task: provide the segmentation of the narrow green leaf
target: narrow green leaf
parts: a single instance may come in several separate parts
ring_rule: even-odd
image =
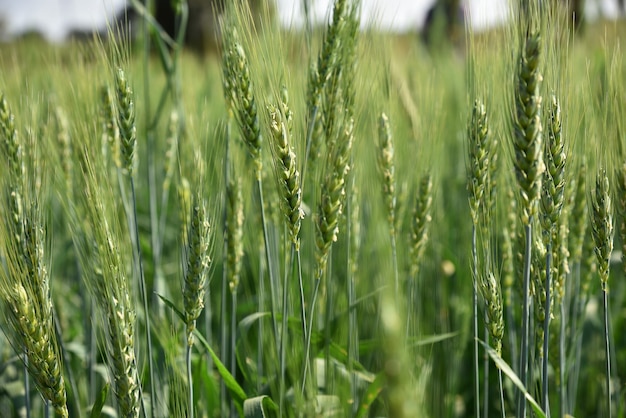
[[[383,373],[377,375],[375,379],[368,387],[367,391],[363,395],[357,413],[356,418],[364,418],[369,416],[369,412],[371,407],[374,402],[378,397],[382,391],[385,379]]]
[[[409,347],[417,347],[435,344],[444,341],[451,339],[457,336],[459,332],[452,332],[448,333],[438,334],[417,338],[410,338],[407,343]],[[370,354],[374,351],[380,349],[384,343],[383,341],[375,339],[371,339],[369,340],[361,340],[359,343],[359,355],[365,355]]]
[[[244,418],[266,418],[276,416],[275,412],[278,411],[278,407],[269,397],[264,395],[248,399],[245,400],[243,406]]]
[[[200,332],[196,329],[194,334],[198,341],[207,351],[211,356],[217,370],[224,382],[231,395],[240,414],[243,415],[243,402],[247,399],[247,395],[229,371],[224,365],[205,339]],[[181,320],[185,320],[182,313],[173,303],[163,296],[157,294],[161,300],[177,314]]]
[[[96,399],[94,404],[92,407],[90,417],[93,418],[98,418],[102,415],[102,410],[105,404],[110,384],[106,383],[102,389],[99,395]]]
[[[247,396],[245,392],[238,383],[229,371],[224,365],[205,339],[196,328],[194,334],[198,340],[210,354],[217,369],[220,375],[224,381],[225,385],[231,394],[238,410],[242,413],[243,411],[243,404]]]
[[[479,340],[480,343],[485,349],[496,365],[512,382],[517,388],[521,390],[527,400],[530,404],[538,418],[546,418],[546,414],[526,389],[519,378],[512,369],[496,352],[496,351],[483,342]]]
[[[157,293],[157,295],[169,308],[173,310],[174,314],[175,312],[179,318],[184,321],[185,317],[181,310],[180,310],[169,300],[165,297]]]

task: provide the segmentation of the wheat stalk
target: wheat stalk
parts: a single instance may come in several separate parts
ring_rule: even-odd
[[[114,390],[120,415],[126,417],[138,417],[141,407],[140,384],[135,353],[135,314],[132,289],[129,275],[130,267],[127,259],[129,242],[122,239],[121,229],[111,208],[113,193],[107,182],[100,184],[96,176],[96,169],[93,162],[87,159],[83,168],[83,175],[86,179],[84,195],[84,206],[88,223],[81,229],[83,223],[74,218],[71,224],[74,229],[73,237],[85,275],[87,285],[94,298],[100,316],[105,328],[104,345],[110,371],[114,384]]]
[[[432,189],[433,185],[430,173],[426,173],[421,177],[418,190],[413,207],[411,228],[410,235],[410,256],[411,262],[410,273],[412,280],[417,280],[421,263],[425,249],[429,239],[429,231],[432,220]]]
[[[211,262],[211,258],[209,253],[211,226],[206,213],[206,207],[199,194],[194,194],[190,217],[189,230],[187,234],[188,239],[186,247],[186,264],[184,277],[183,294],[183,302],[185,317],[185,322],[187,333],[187,343],[189,346],[193,345],[193,332],[196,326],[196,321],[204,307],[204,296],[206,289],[208,272]]]
[[[468,178],[467,185],[469,194],[470,211],[474,227],[478,225],[479,213],[480,208],[485,204],[484,196],[487,186],[491,154],[491,138],[489,132],[487,115],[484,104],[479,100],[475,100],[473,108],[471,118],[468,124],[469,157]]]
[[[478,358],[479,354],[478,341],[478,317],[479,267],[477,243],[477,233],[479,216],[487,210],[485,196],[487,191],[490,166],[491,151],[489,130],[486,110],[481,100],[475,100],[472,111],[471,118],[468,124],[467,133],[469,145],[469,161],[467,187],[469,192],[469,203],[472,220],[472,259],[473,291],[472,299],[473,309],[474,357],[475,413],[479,417],[480,403],[480,391]]]
[[[337,142],[337,147],[331,151],[329,162],[329,170],[321,187],[320,200],[315,218],[316,228],[316,238],[317,280],[320,280],[327,263],[330,247],[337,239],[339,231],[339,221],[345,201],[345,185],[346,176],[350,168],[349,160],[353,139],[353,121],[349,121],[343,133],[341,140]]]
[[[537,307],[543,318],[543,329],[537,328],[538,342],[543,343],[539,350],[542,363],[542,401],[544,409],[548,411],[548,357],[549,325],[551,317],[551,305],[553,301],[552,290],[557,288],[554,283],[553,274],[557,273],[558,279],[558,267],[552,264],[558,255],[553,249],[553,245],[558,239],[560,219],[564,203],[566,154],[565,155],[564,141],[561,130],[561,114],[560,105],[556,97],[552,94],[549,111],[548,135],[545,144],[544,159],[546,167],[542,183],[541,204],[541,211],[540,218],[543,231],[543,243],[546,248],[545,269],[543,273],[545,280],[538,293],[543,304]]]
[[[114,163],[117,168],[121,168],[120,143],[120,133],[117,118],[117,112],[115,99],[112,91],[110,87],[105,85],[101,88],[100,95],[100,120],[102,127],[102,146],[103,154],[106,158],[110,151]]]
[[[25,363],[29,373],[44,398],[51,403],[59,415],[67,418],[66,394],[58,343],[53,321],[48,269],[45,263],[45,232],[36,188],[25,188],[24,157],[22,151],[22,145],[15,126],[15,118],[4,95],[0,94],[0,149],[4,155],[4,167],[2,211],[5,215],[0,225],[1,251],[4,261],[3,266],[0,270],[0,297],[3,301],[14,348]]]
[[[525,243],[523,286],[522,338],[519,375],[523,385],[527,386],[528,359],[530,275],[532,255],[532,227],[533,219],[537,212],[537,203],[540,197],[541,185],[541,177],[545,169],[542,157],[543,141],[540,115],[541,99],[539,88],[542,78],[539,70],[540,50],[540,37],[539,32],[529,31],[526,36],[520,56],[515,89],[515,105],[513,147],[515,152],[514,164],[517,181],[519,185],[521,203],[520,207],[522,224],[524,225],[526,238]],[[518,391],[518,410],[522,417],[526,416],[526,402],[520,391]]]
[[[608,319],[608,284],[610,264],[610,258],[613,248],[613,233],[614,233],[612,200],[609,191],[609,180],[605,169],[600,169],[597,175],[595,193],[591,200],[592,206],[591,222],[593,239],[595,244],[594,251],[596,255],[598,264],[598,272],[600,279],[603,295],[604,321],[606,365],[607,415],[612,418],[612,403],[611,398],[612,390],[610,382],[611,378],[610,339]]]
[[[262,172],[261,149],[262,140],[255,96],[251,78],[248,60],[236,29],[224,27],[223,32],[224,39],[223,68],[224,78],[223,82],[225,94],[228,106],[232,109],[242,134],[244,142],[256,165],[256,175],[259,180]]]
[[[391,124],[387,115],[383,112],[380,117],[378,126],[379,130],[378,168],[382,178],[382,192],[386,207],[392,251],[392,260],[394,271],[394,283],[396,296],[398,296],[400,287],[398,274],[396,240],[396,184],[394,154],[394,148]]]
[[[124,172],[132,177],[135,165],[136,134],[134,100],[133,93],[126,77],[125,71],[118,67],[115,80],[116,94],[117,124],[119,131],[119,145],[121,157],[121,166]]]
[[[304,212],[302,208],[302,190],[300,182],[300,174],[297,167],[296,155],[289,139],[290,131],[289,126],[292,116],[286,102],[281,100],[280,107],[269,105],[268,110],[270,118],[270,130],[273,138],[272,147],[274,155],[276,177],[281,196],[281,206],[286,222],[292,244],[299,250],[300,244],[299,234],[301,225],[301,221],[304,217]]]

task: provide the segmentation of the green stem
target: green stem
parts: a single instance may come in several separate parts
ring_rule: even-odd
[[[194,414],[193,391],[193,386],[192,369],[191,358],[192,344],[188,344],[186,352],[186,368],[187,372],[188,394],[188,418],[194,418]]]
[[[288,332],[287,328],[288,308],[288,299],[289,279],[292,275],[295,262],[295,249],[296,245],[292,242],[288,265],[290,266],[285,272],[282,288],[282,321],[281,328],[280,351],[280,357],[279,406],[279,417],[283,417],[284,411],[285,377],[286,363],[286,352],[287,336]]]
[[[62,333],[61,327],[58,320],[55,319],[59,317],[58,316],[55,305],[52,305],[53,324],[54,324],[55,335],[57,339],[62,358],[66,366],[67,377],[72,393],[71,399],[72,397],[74,411],[78,414],[81,410],[78,399],[78,388],[76,382],[75,376],[71,367],[69,367],[70,363],[70,359],[68,351],[67,351],[63,342]]]
[[[574,307],[573,322],[570,328],[578,332],[572,333],[574,350],[574,364],[572,370],[568,379],[569,385],[567,409],[565,412],[573,412],[575,409],[578,383],[580,372],[584,326],[578,326],[578,322],[582,321],[587,301],[586,295],[582,295],[580,281],[581,283],[581,263],[578,259],[574,266],[574,277],[576,289],[576,298]]]
[[[488,418],[489,410],[489,360],[490,362],[489,356],[486,350],[483,350],[483,414],[483,418]],[[484,325],[483,330],[484,340],[487,345],[489,344],[490,334],[487,326],[488,320],[488,315],[485,309],[484,316]]]
[[[237,375],[236,350],[236,327],[237,315],[236,315],[238,303],[237,293],[236,289],[231,292],[231,304],[230,343],[230,372],[235,380]],[[231,396],[230,402],[230,406],[231,416],[234,409],[234,402]]]
[[[517,350],[517,343],[516,327],[510,326],[507,330],[508,339],[511,356],[511,363],[512,367],[516,373],[519,373],[519,370],[515,370],[519,364],[519,358]],[[513,307],[511,304],[507,304],[506,309],[506,314],[507,324],[514,324],[514,316]]]
[[[567,389],[565,377],[566,357],[565,339],[566,337],[566,313],[567,311],[563,300],[560,307],[561,313],[561,318],[559,334],[559,378],[560,382],[558,390],[559,394],[560,410],[560,416],[563,417],[567,412],[567,400]]]
[[[221,341],[221,352],[223,357],[223,361],[226,361],[226,354],[228,349],[227,308],[227,294],[229,290],[228,281],[228,262],[223,263],[222,279],[221,306],[220,311],[221,333],[220,337]],[[226,127],[226,147],[224,159],[224,180],[227,188],[230,187],[230,122],[228,119]],[[224,259],[228,256],[228,240],[227,223],[228,215],[227,192],[223,196],[223,234],[224,237],[223,248]],[[220,381],[220,409],[223,414],[227,399],[227,392],[225,382],[222,378]],[[235,332],[233,327],[231,333]]]
[[[331,314],[334,301],[333,299],[334,293],[331,287],[332,282],[328,279],[325,284],[325,292],[326,300],[324,316],[324,326],[325,362],[324,361],[325,369],[324,387],[326,391],[325,394],[332,394],[332,389],[331,385],[332,381],[331,375],[332,373],[330,348],[332,335],[331,334],[331,321],[332,319]],[[328,258],[326,278],[332,277],[332,247],[331,249]]]
[[[300,299],[300,314],[301,318],[303,334],[303,344],[306,345],[307,328],[306,315],[306,308],[304,291],[304,287],[302,275],[302,269],[301,254],[299,248],[296,252],[297,260],[298,276],[298,280]]]
[[[89,403],[92,404],[95,402],[96,392],[96,383],[97,347],[96,328],[93,326],[91,321],[89,321],[90,324],[88,328],[89,338],[88,344],[89,356]],[[93,301],[90,298],[89,309],[90,314],[88,318],[95,318],[95,313]]]
[[[529,332],[530,310],[530,273],[531,263],[532,241],[532,217],[525,227],[525,247],[523,273],[523,300],[522,323],[522,337],[520,353],[520,363],[519,376],[523,386],[527,389],[528,377]],[[525,418],[527,405],[526,400],[521,391],[518,391],[518,397],[517,401],[518,407],[519,417]]]
[[[398,268],[397,251],[397,247],[395,229],[393,225],[391,226],[392,230],[390,236],[391,241],[392,259],[394,274],[394,280],[395,300],[399,302],[399,296],[400,292],[399,287],[399,277]]]
[[[136,253],[140,278],[140,290],[142,298],[144,312],[146,331],[146,339],[148,358],[150,389],[151,413],[151,417],[154,418],[155,401],[156,399],[153,381],[154,371],[151,338],[150,313],[148,309],[148,302],[141,248],[138,227],[138,223],[136,197],[136,192],[135,187],[134,178],[131,174],[130,179],[132,199],[133,221],[134,232],[136,247]]]
[[[604,327],[605,339],[606,363],[606,378],[605,376],[607,395],[607,417],[612,418],[611,386],[611,374],[610,339],[609,330],[608,293],[605,287],[603,290]]]
[[[257,343],[257,382],[257,392],[261,391],[263,383],[262,378],[264,375],[264,366],[263,362],[264,356],[264,349],[265,345],[263,340],[265,335],[263,321],[259,321],[259,337]],[[265,303],[266,295],[264,283],[265,279],[264,275],[265,271],[262,256],[259,256],[259,281],[257,284],[259,290],[258,303],[258,312],[265,312]]]
[[[227,280],[227,263],[224,263],[222,278],[222,283],[220,315],[220,321],[221,325],[220,327],[221,353],[222,359],[226,364],[226,357],[228,350],[228,335],[227,312],[227,295],[229,291],[229,288]],[[220,379],[220,412],[225,413],[225,407],[227,403],[227,392],[225,383],[223,379]],[[224,251],[226,251],[227,243],[225,238],[224,243]],[[234,333],[233,329],[230,333]]]
[[[155,268],[154,287],[159,294],[163,292],[161,286],[162,282],[158,268],[160,261],[160,248],[158,244],[159,229],[156,203],[156,187],[155,150],[156,146],[154,138],[154,129],[149,129],[151,115],[150,106],[151,101],[150,90],[150,73],[149,69],[150,53],[150,40],[148,34],[148,23],[144,19],[143,30],[144,53],[143,58],[144,92],[144,101],[146,108],[144,114],[146,129],[146,143],[147,171],[149,202],[151,238],[153,257],[153,264]],[[150,0],[144,0],[145,4],[146,10],[151,10]]]
[[[500,402],[500,406],[501,410],[502,418],[506,418],[506,413],[504,397],[503,380],[502,376],[502,372],[499,368],[498,371],[498,377],[499,383],[498,381],[499,386]]]
[[[475,223],[472,228],[472,238],[473,280],[473,316],[474,358],[474,376],[475,416],[480,418],[480,394],[479,365],[478,342],[479,338],[478,323],[478,299],[477,295],[478,277],[478,266],[477,243],[477,228]]]
[[[269,232],[268,231],[263,194],[262,181],[262,175],[259,171],[257,174],[257,187],[261,210],[262,224],[264,239],[264,250],[270,286],[270,307],[272,315],[271,314],[272,320],[274,341],[278,342],[278,325],[276,319],[276,284],[270,250]]]
[[[28,362],[28,358],[27,354],[24,354],[24,394],[25,392],[24,399],[26,415],[26,418],[31,418],[31,410],[30,387],[29,379]]]
[[[550,416],[548,384],[548,360],[549,338],[550,309],[551,301],[551,274],[552,252],[552,246],[550,242],[547,247],[546,256],[546,272],[545,287],[546,297],[544,310],[545,314],[543,326],[544,340],[543,339],[542,374],[542,406],[548,417]]]
[[[346,245],[347,277],[347,282],[348,320],[347,358],[347,369],[349,374],[351,394],[354,406],[359,405],[356,377],[354,374],[354,361],[358,354],[358,333],[357,314],[355,306],[356,295],[354,277],[354,269],[351,262],[353,255],[351,252],[351,245]],[[347,242],[350,243],[352,238],[352,216],[347,216],[346,235]],[[347,199],[346,204],[347,208],[346,213],[352,213],[352,199]],[[354,416],[356,409],[352,407],[350,416]],[[352,180],[352,186],[354,189],[354,177]]]
[[[308,372],[310,360],[311,337],[313,326],[313,322],[316,304],[319,291],[320,284],[323,277],[323,270],[318,270],[312,297],[311,303],[311,307],[309,315],[309,323],[306,337],[305,346],[305,358],[303,375],[302,380],[302,392],[304,393],[306,387],[306,383]]]

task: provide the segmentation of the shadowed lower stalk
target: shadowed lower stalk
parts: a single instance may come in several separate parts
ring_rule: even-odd
[[[227,100],[227,118],[225,126],[225,149],[223,171],[224,179],[226,186],[226,192],[223,196],[224,200],[223,205],[224,210],[222,220],[223,224],[223,252],[226,258],[226,262],[222,272],[220,311],[221,332],[220,339],[221,353],[223,357],[228,350],[227,307],[227,301],[228,275],[231,269],[228,265],[229,256],[228,245],[231,240],[229,233],[229,216],[231,213],[230,201],[233,194],[230,171],[231,171],[231,124],[232,108]],[[220,410],[223,410],[227,396],[225,383],[223,379],[220,382]],[[229,370],[233,375],[233,369]],[[224,357],[222,361],[227,361]]]
[[[270,252],[270,243],[265,210],[265,205],[263,192],[262,177],[261,171],[257,171],[257,179],[256,183],[261,212],[261,219],[264,241],[264,249],[263,249],[270,286],[270,307],[272,314],[272,329],[274,340],[278,342],[278,337],[279,333],[275,315],[277,307],[277,304],[275,298],[276,293],[275,290],[276,283],[274,275],[273,261]]]
[[[229,175],[228,184],[226,193],[225,236],[224,242],[226,258],[226,266],[223,279],[227,282],[228,293],[225,285],[222,292],[231,294],[230,331],[230,371],[234,378],[236,374],[236,363],[235,352],[236,344],[237,298],[243,254],[243,225],[244,221],[243,198],[241,188],[241,181],[239,177]],[[226,294],[222,298],[222,314],[223,322],[222,339],[223,355],[226,354],[229,342],[225,331],[227,327],[226,320]],[[226,391],[224,385],[222,393],[222,405],[225,405]],[[231,411],[233,407],[231,398]]]
[[[522,328],[519,375],[523,386],[528,388],[528,371],[530,312],[530,276],[532,257],[532,230],[533,220],[537,212],[537,202],[540,196],[541,188],[541,178],[545,168],[542,159],[543,144],[540,114],[541,100],[539,89],[542,77],[539,71],[540,45],[540,37],[538,32],[529,30],[525,37],[519,59],[519,68],[516,76],[515,95],[515,107],[513,145],[516,157],[514,161],[516,176],[520,189],[520,198],[521,219],[524,226],[525,244],[523,267],[523,289]],[[517,412],[522,418],[526,418],[527,402],[521,391],[517,391]]]
[[[607,394],[606,405],[608,418],[612,417],[611,387],[610,383],[611,375],[610,339],[608,318],[608,285],[610,262],[610,258],[613,247],[613,211],[610,193],[609,192],[609,180],[606,171],[602,169],[597,173],[595,194],[592,197],[592,214],[591,218],[592,232],[595,245],[594,249],[598,263],[598,273],[600,278],[603,296],[604,322],[606,366],[606,375],[605,377]]]
[[[26,418],[31,418],[31,407],[30,392],[30,388],[28,368],[28,356],[25,356],[23,365],[24,369],[24,388],[25,392],[24,397],[25,395],[24,405],[25,403]]]
[[[227,308],[228,292],[228,280],[229,268],[226,262],[222,272],[222,277],[220,301],[220,339],[221,353],[223,357],[221,361],[226,362],[226,358],[224,357],[228,351],[229,338],[228,337],[227,316],[228,306]],[[228,234],[227,219],[230,209],[224,204],[225,211],[224,216],[224,235],[223,250],[226,255],[226,259],[228,260],[228,243],[229,239]],[[223,379],[220,382],[220,409],[223,413],[227,400],[227,394],[226,385]],[[228,202],[229,186],[227,188],[225,195],[226,202]],[[228,154],[227,152],[225,159],[225,167],[227,164]],[[225,178],[228,186],[229,178],[227,174]],[[233,370],[230,370],[232,375]]]
[[[355,184],[355,178],[353,173],[351,184],[350,198],[346,203],[348,218],[347,216],[346,234],[349,244],[347,247],[347,286],[346,286],[348,306],[348,330],[347,353],[347,368],[350,378],[351,394],[354,406],[351,411],[353,416],[359,403],[356,376],[354,373],[354,361],[358,361],[358,327],[356,305],[356,300],[355,279],[358,268],[358,256],[360,249],[360,215],[358,193]]]
[[[549,417],[549,403],[548,380],[548,371],[549,355],[548,351],[549,347],[549,329],[551,310],[551,290],[552,284],[551,280],[552,258],[552,246],[548,245],[546,250],[546,267],[545,290],[545,298],[543,330],[542,366],[541,376],[542,380],[542,386],[541,406]]]

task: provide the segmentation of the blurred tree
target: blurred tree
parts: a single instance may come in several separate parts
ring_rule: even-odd
[[[464,28],[464,12],[460,0],[436,0],[429,10],[422,30],[422,39],[429,49],[436,51],[447,45],[458,46],[462,46],[463,42]]]
[[[584,16],[585,0],[568,0],[569,6],[569,13],[571,17],[571,21],[575,30],[580,31],[584,29],[584,23],[585,21]],[[619,2],[623,2],[623,0],[618,0]]]
[[[187,31],[184,43],[200,54],[216,50],[219,46],[219,16],[223,13],[227,0],[188,0],[189,12],[189,18]],[[173,36],[176,30],[177,22],[172,0],[154,0],[155,6],[154,12],[156,19],[167,33]],[[255,21],[264,13],[268,13],[272,16],[276,13],[274,0],[247,0]]]

